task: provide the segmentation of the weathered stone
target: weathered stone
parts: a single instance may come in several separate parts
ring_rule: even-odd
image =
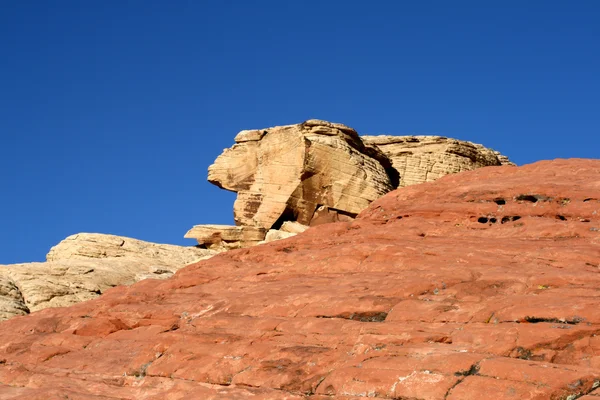
[[[51,248],[46,257],[46,261],[79,260],[120,258],[135,258],[145,263],[149,260],[155,264],[174,265],[186,265],[208,256],[212,256],[216,253],[193,247],[188,247],[166,244],[159,244],[121,236],[93,233],[79,233],[70,236]]]
[[[315,212],[310,222],[310,226],[315,226],[327,223],[338,222],[347,222],[351,221],[355,218],[357,214],[342,212],[338,210],[333,209],[326,206],[320,206]]]
[[[258,141],[268,132],[265,130],[243,130],[238,133],[234,139],[236,143],[240,143],[252,141]]]
[[[445,175],[471,170],[487,166],[515,165],[498,152],[470,142],[447,138],[439,136],[396,136],[384,135],[374,136],[366,135],[361,137],[365,144],[377,147],[392,160],[393,166],[399,173],[400,179],[399,187],[406,186],[435,180]]]
[[[209,257],[217,253],[216,251],[197,248],[152,243],[120,236],[86,233],[81,233],[68,237],[52,248],[47,255],[47,262],[0,265],[0,320],[5,319],[50,307],[63,307],[95,298],[111,287],[119,285],[128,285],[143,279],[152,278],[165,279],[186,265]]]
[[[14,316],[25,315],[30,312],[19,289],[11,278],[0,273],[0,321],[10,318]]]
[[[307,230],[310,227],[306,226],[294,221],[285,221],[282,225],[280,229],[280,231],[292,233],[297,233],[295,234],[301,233]]]
[[[361,138],[355,130],[344,125],[320,120],[308,120],[301,124],[242,131],[235,138],[236,144],[223,152],[209,168],[208,180],[222,188],[239,193],[233,207],[236,225],[278,230],[282,223],[289,220],[312,226],[331,222],[351,220],[371,202],[393,188],[435,180],[445,175],[487,166],[511,164],[506,156],[477,144],[436,136],[365,136]]]
[[[288,238],[297,235],[297,233],[287,232],[280,230],[276,230],[272,229],[267,232],[265,239],[263,243],[269,243],[274,241]]]
[[[482,399],[597,399],[600,382],[600,190],[600,160],[551,160],[520,167],[485,168],[447,176],[430,183],[402,188],[381,198],[352,221],[316,226],[292,238],[251,248],[230,251],[178,271],[170,280],[145,280],[130,286],[113,288],[99,298],[67,308],[49,309],[0,323],[0,398],[47,399],[70,397],[81,399],[184,399],[390,399],[469,400]]]
[[[385,158],[384,154],[365,148],[356,131],[343,125],[317,120],[310,120],[300,124],[276,127],[253,131],[242,131],[235,140],[239,143],[224,151],[209,168],[209,181],[223,188],[239,192],[233,208],[236,225],[257,227],[267,229],[278,229],[285,220],[293,220],[309,226],[317,208],[324,206],[355,216],[371,202],[391,190],[393,186],[383,164],[371,155]]]
[[[200,245],[204,246],[211,249],[230,249],[253,246],[264,240],[266,233],[265,229],[248,226],[216,225],[196,225],[185,234],[184,238],[189,238],[196,239]]]

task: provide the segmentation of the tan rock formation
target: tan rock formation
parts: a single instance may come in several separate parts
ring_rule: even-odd
[[[184,237],[189,238],[196,239],[201,246],[212,249],[221,249],[225,250],[252,246],[257,244],[265,238],[266,231],[265,229],[248,226],[216,225],[196,225],[187,232]]]
[[[297,234],[305,231],[310,227],[306,226],[294,221],[287,221],[282,224],[282,225],[280,229],[281,231],[286,232],[293,233]]]
[[[218,186],[239,193],[234,205],[234,216],[237,225],[250,226],[266,229],[277,228],[286,220],[294,220],[306,225],[310,224],[317,209],[322,206],[353,217],[373,201],[394,188],[385,168],[387,158],[374,147],[365,147],[355,130],[344,125],[317,120],[310,120],[300,124],[241,132],[235,137],[236,144],[223,152],[209,168],[208,180]]]
[[[387,135],[371,136],[361,136],[364,143],[369,146],[375,146],[390,158],[394,167],[400,174],[400,187],[426,182],[433,181],[445,175],[474,169],[487,166],[514,165],[507,157],[502,155],[498,152],[487,148],[479,144],[438,136],[393,136]]]
[[[489,166],[512,164],[506,157],[481,145],[438,136],[359,136],[355,130],[344,125],[318,120],[309,120],[304,123],[257,130],[243,130],[235,138],[236,144],[223,152],[209,168],[208,180],[222,188],[239,193],[234,205],[234,217],[238,227],[217,225],[197,225],[184,236],[197,239],[203,247],[227,249],[245,247],[290,236],[279,229],[284,221],[295,221],[312,226],[333,222],[350,221],[371,202],[391,189],[434,180],[448,174]]]
[[[174,245],[154,243],[126,237],[106,234],[90,233],[79,233],[68,237],[55,246],[51,248],[46,257],[46,261],[79,260],[121,258],[134,258],[143,261],[149,260],[158,265],[189,264],[214,253],[193,247],[186,247]]]
[[[62,307],[97,297],[107,289],[119,285],[126,285],[148,278],[164,278],[172,276],[175,271],[191,263],[208,258],[218,252],[213,250],[152,243],[130,238],[111,235],[82,233],[70,236],[51,249],[47,256],[47,262],[6,265],[0,265],[0,320],[50,307]]]
[[[295,236],[300,233],[306,231],[309,227],[294,221],[287,221],[282,224],[281,228],[277,230],[273,229],[269,230],[266,235],[264,241],[260,243],[267,243]]]

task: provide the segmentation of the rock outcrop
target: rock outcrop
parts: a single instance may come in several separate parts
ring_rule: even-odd
[[[394,136],[388,135],[370,136],[360,136],[364,143],[376,147],[389,157],[400,176],[400,187],[433,181],[448,174],[457,173],[487,166],[514,165],[509,159],[498,152],[487,148],[479,144],[438,136]]]
[[[246,249],[233,250],[184,268],[168,280],[148,280],[108,290],[102,297],[67,308],[46,310],[0,323],[0,399],[165,399],[199,398],[206,399],[426,399],[430,400],[529,399],[596,399],[600,397],[600,160],[555,160],[518,167],[483,168],[396,190],[376,201],[353,221],[320,225],[288,239]]]
[[[208,180],[222,188],[239,193],[234,205],[234,218],[237,225],[277,230],[285,220],[293,220],[309,226],[317,209],[322,206],[346,215],[355,216],[372,202],[396,187],[385,170],[386,157],[373,149],[366,150],[356,131],[344,125],[317,120],[310,120],[300,124],[241,132],[235,137],[236,144],[223,152],[209,168]]]
[[[219,187],[239,193],[234,205],[234,217],[237,227],[218,225],[196,225],[184,237],[197,239],[199,244],[208,248],[236,248],[252,246],[258,243],[289,237],[287,233],[277,231],[284,221],[297,221],[304,225],[314,226],[329,222],[350,221],[373,201],[394,188],[435,180],[447,174],[465,171],[487,166],[514,165],[504,156],[481,145],[437,136],[359,136],[355,130],[344,125],[318,120],[310,120],[300,124],[256,130],[241,131],[235,138],[236,144],[223,152],[209,168],[208,180]],[[264,235],[269,231],[269,239]]]
[[[189,238],[196,239],[201,246],[211,249],[220,249],[227,250],[258,245],[265,237],[267,229],[248,226],[214,225],[196,225],[187,232],[184,237]]]
[[[0,320],[5,319],[50,307],[63,307],[95,298],[109,288],[119,285],[126,285],[148,278],[165,278],[173,275],[175,271],[189,264],[217,254],[216,251],[196,248],[152,243],[125,237],[100,234],[81,233],[70,236],[51,249],[47,256],[47,262],[6,265],[0,265]]]

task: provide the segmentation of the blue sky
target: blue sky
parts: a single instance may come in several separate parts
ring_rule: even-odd
[[[51,246],[77,231],[111,233],[157,242],[194,245],[181,236],[195,223],[232,223],[233,195],[206,182],[207,168],[240,130],[295,123],[314,117],[344,123],[364,134],[436,134],[477,142],[503,152],[519,165],[543,159],[575,157],[598,158],[600,151],[600,1],[354,1],[350,0],[308,1],[217,0],[209,1],[28,1],[1,2],[0,16],[0,264],[42,260]]]

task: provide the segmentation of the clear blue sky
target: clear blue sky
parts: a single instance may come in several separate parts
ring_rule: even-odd
[[[162,243],[195,244],[181,237],[194,223],[231,223],[234,195],[206,182],[207,166],[228,146],[239,130],[295,123],[314,117],[344,123],[364,134],[437,134],[481,143],[505,153],[519,164],[560,157],[599,158],[600,145],[600,1],[334,1],[223,1],[32,1],[2,1],[0,11],[0,264],[42,260],[49,248],[73,232],[113,233]]]

